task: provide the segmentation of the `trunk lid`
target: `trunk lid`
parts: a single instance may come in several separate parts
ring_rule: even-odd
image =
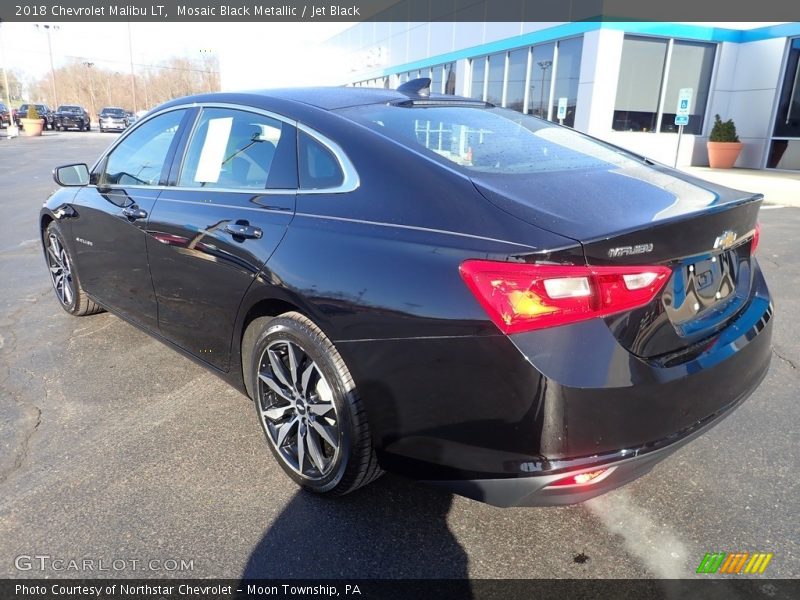
[[[606,318],[606,322],[621,344],[637,356],[658,360],[667,365],[685,360],[702,351],[725,326],[747,305],[751,294],[754,264],[750,251],[762,197],[717,185],[672,171],[665,167],[627,161],[613,169],[581,169],[562,173],[552,172],[500,175],[481,173],[472,176],[474,185],[490,201],[503,210],[539,227],[580,242],[588,265],[668,265],[674,272],[658,297],[645,307]]]

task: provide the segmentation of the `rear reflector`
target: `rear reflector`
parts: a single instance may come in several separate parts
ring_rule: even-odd
[[[757,249],[760,241],[760,233],[761,227],[760,223],[756,223],[753,238],[751,242],[750,254],[751,256],[755,255]]]
[[[460,265],[460,273],[466,284],[501,331],[508,334],[558,326],[627,311],[646,305],[652,301],[667,281],[672,271],[665,266],[625,266],[603,267],[526,264],[477,260],[468,260]]]
[[[580,486],[596,484],[610,475],[617,467],[608,467],[610,468],[600,469],[594,471],[581,473],[575,475],[571,475],[545,486],[547,488],[556,488],[574,486]]]

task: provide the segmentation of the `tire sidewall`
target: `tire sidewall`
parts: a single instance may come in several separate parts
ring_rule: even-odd
[[[346,388],[341,375],[327,349],[318,337],[309,335],[301,323],[286,317],[278,317],[271,320],[268,324],[256,337],[248,376],[253,393],[255,408],[259,423],[265,436],[267,445],[281,467],[294,481],[305,488],[318,493],[330,491],[340,483],[344,476],[351,458],[354,434],[353,421],[349,395],[354,393]],[[260,401],[258,375],[260,360],[267,346],[277,340],[290,341],[301,347],[318,366],[331,389],[336,410],[339,433],[339,451],[335,467],[324,479],[314,480],[303,477],[286,464],[271,440],[262,420],[259,410]]]

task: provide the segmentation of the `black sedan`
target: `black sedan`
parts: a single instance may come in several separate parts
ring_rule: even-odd
[[[80,163],[55,170],[61,188],[50,197],[39,216],[44,253],[58,301],[73,316],[109,310],[216,372],[251,397],[271,451],[287,474],[305,489],[341,495],[374,480],[386,468],[498,506],[577,503],[630,481],[730,413],[756,389],[770,365],[773,307],[756,257],[760,197],[709,184],[561,126],[470,99],[428,94],[428,80],[414,80],[395,90],[341,88],[199,95],[165,103],[127,130],[90,169]]]
[[[54,115],[55,128],[61,131],[65,131],[69,129],[76,129],[80,131],[90,131],[91,123],[89,112],[84,107],[77,105],[60,105]]]
[[[103,107],[98,115],[99,119],[99,128],[102,133],[109,131],[122,131],[128,127],[129,119],[128,113],[124,109],[115,107]]]
[[[34,104],[40,119],[44,119],[44,129],[53,129],[55,122],[55,114],[46,104]],[[22,119],[26,119],[28,115],[28,111],[30,104],[25,103],[21,105],[15,112],[14,118],[15,118],[17,127],[23,128]]]

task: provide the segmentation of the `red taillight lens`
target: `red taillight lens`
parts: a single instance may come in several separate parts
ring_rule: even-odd
[[[758,222],[755,227],[753,238],[751,243],[750,254],[752,256],[754,256],[758,247],[760,240],[760,234],[761,226]]]
[[[547,488],[588,485],[598,483],[610,475],[614,471],[616,467],[608,467],[610,468],[599,469],[595,471],[581,473],[576,475],[571,475],[547,485]]]
[[[671,269],[661,266],[603,267],[524,264],[478,260],[466,260],[460,267],[461,276],[496,325],[506,334],[558,326],[626,311],[648,304],[662,288],[671,274]]]

